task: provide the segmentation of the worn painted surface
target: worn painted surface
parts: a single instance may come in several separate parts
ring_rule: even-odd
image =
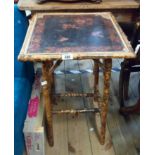
[[[84,16],[78,15],[59,15],[61,16],[53,15],[47,15],[42,18],[38,19],[34,28],[28,50],[29,53],[52,53],[59,52],[57,53],[66,52],[79,52],[84,51],[82,52],[107,51],[119,51],[123,50],[124,47],[121,40],[110,19],[103,18],[102,16],[98,15],[82,15]]]
[[[38,13],[34,15],[30,23],[24,43],[19,55],[18,58],[21,61],[43,61],[58,60],[63,60],[62,56],[65,53],[72,55],[72,59],[89,59],[112,58],[134,58],[135,54],[127,38],[121,29],[114,17],[110,12],[104,12],[100,13],[42,13]]]

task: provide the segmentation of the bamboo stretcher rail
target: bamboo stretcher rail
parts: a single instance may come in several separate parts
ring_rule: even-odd
[[[91,108],[87,109],[74,109],[60,110],[55,110],[51,112],[54,114],[73,114],[86,113],[92,112],[95,113],[99,113],[100,111],[100,109],[98,108]]]
[[[65,94],[57,93],[59,94],[54,94],[55,97],[93,97],[97,95],[93,93],[63,93]]]

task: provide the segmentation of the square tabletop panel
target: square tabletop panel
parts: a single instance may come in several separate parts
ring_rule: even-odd
[[[19,55],[19,60],[32,61],[39,61],[57,59],[61,59],[64,54],[71,54],[73,59],[102,58],[130,58],[135,57],[134,53],[129,42],[119,26],[111,13],[38,13],[33,16],[30,24],[22,49]]]

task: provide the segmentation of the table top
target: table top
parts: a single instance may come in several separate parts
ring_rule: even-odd
[[[64,55],[68,55],[73,59],[101,58],[130,58],[135,57],[134,53],[129,42],[119,26],[111,13],[67,13],[37,13],[33,18],[31,22],[21,51],[19,55],[19,60],[28,61],[45,61],[55,59],[63,59]]]
[[[21,10],[25,10],[40,11],[50,11],[67,10],[91,10],[108,9],[134,9],[139,8],[139,1],[135,0],[104,0],[100,3],[98,4],[86,2],[70,3],[52,2],[48,2],[41,4],[39,4],[35,3],[35,0],[19,0],[19,1],[18,5]]]
[[[104,0],[100,3],[98,4],[86,2],[70,3],[52,2],[47,2],[43,4],[39,4],[35,3],[35,0],[19,0],[19,1],[18,5],[21,10],[25,10],[42,11],[44,10],[49,11],[68,10],[88,10],[93,9],[91,10],[106,9],[132,9],[139,8],[139,2],[136,0]]]

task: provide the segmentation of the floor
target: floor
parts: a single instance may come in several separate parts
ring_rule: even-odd
[[[79,114],[78,116],[68,115],[54,115],[54,147],[49,147],[47,142],[46,145],[46,155],[110,155],[136,155],[140,154],[139,150],[140,146],[140,115],[133,115],[126,119],[118,113],[119,108],[118,95],[118,81],[119,77],[120,63],[122,60],[118,59],[114,59],[113,64],[111,82],[110,96],[109,109],[107,120],[106,140],[105,145],[100,145],[96,133],[95,123],[95,119],[94,114]],[[93,62],[90,60],[80,60],[82,61],[74,60],[69,61],[65,61],[56,69],[55,73],[56,93],[63,92],[92,92],[93,88],[93,77],[92,70]],[[62,109],[92,107],[92,99],[88,98],[70,98],[66,97],[64,98],[59,98],[54,106],[54,109]],[[129,91],[129,100],[125,103],[130,105],[135,103],[138,97],[138,91],[139,73],[135,73],[131,75]],[[99,84],[101,95],[103,90],[102,77],[102,72],[100,72],[100,86]]]

